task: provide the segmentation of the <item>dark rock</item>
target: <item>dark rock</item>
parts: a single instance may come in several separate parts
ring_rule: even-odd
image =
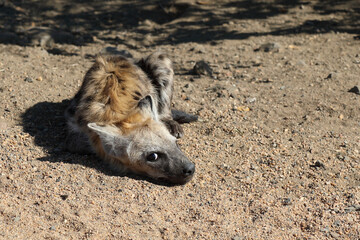
[[[192,71],[193,74],[200,75],[205,75],[212,76],[213,71],[209,65],[204,61],[197,61]]]
[[[317,161],[312,165],[310,165],[310,167],[317,168],[321,168],[325,169],[325,165],[319,161]]]
[[[331,73],[324,79],[331,79],[332,77],[332,73]]]
[[[29,77],[27,77],[23,80],[26,82],[32,83],[33,81],[33,79]]]
[[[45,28],[32,28],[27,31],[27,35],[28,35],[30,40],[30,44],[34,46],[40,46],[43,48],[52,48],[54,44],[54,40],[52,36],[51,35],[51,29]]]
[[[257,49],[255,49],[255,51],[272,52],[279,52],[280,48],[280,44],[279,44],[275,42],[273,43],[267,43],[263,44]]]
[[[60,196],[62,200],[66,200],[69,196],[66,194],[62,194],[64,195],[60,195]]]
[[[360,91],[358,86],[355,86],[348,91],[349,92],[354,93],[360,95]]]
[[[337,80],[338,76],[338,74],[336,73],[329,73],[327,77],[326,76],[325,80],[334,79],[332,80]]]

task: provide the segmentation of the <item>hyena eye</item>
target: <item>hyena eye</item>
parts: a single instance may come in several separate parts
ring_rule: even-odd
[[[158,154],[156,153],[152,153],[147,156],[147,161],[153,162],[157,160],[158,158]]]

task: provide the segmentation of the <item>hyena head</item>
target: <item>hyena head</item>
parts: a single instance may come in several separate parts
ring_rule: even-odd
[[[119,163],[135,173],[144,174],[156,179],[167,181],[176,184],[185,184],[192,178],[195,171],[195,166],[184,154],[180,149],[176,141],[176,138],[170,134],[166,126],[161,122],[157,120],[157,113],[151,97],[147,97],[139,101],[137,110],[129,117],[128,121],[121,122],[120,125],[109,125],[101,126],[95,123],[89,123],[88,127],[98,135],[102,146],[103,150],[112,163]]]

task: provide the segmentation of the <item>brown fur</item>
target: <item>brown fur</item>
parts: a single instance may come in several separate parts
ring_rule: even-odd
[[[85,92],[80,100],[77,111],[82,113],[85,117],[87,122],[95,122],[105,124],[115,124],[124,121],[135,109],[139,100],[144,96],[151,94],[152,86],[143,78],[148,78],[134,65],[129,63],[127,59],[120,57],[110,57],[106,58],[101,56],[96,59],[96,62],[86,75],[82,86],[79,92]],[[90,102],[83,101],[91,96],[94,100]]]
[[[66,115],[68,119],[69,131],[67,142],[68,149],[76,151],[86,149],[81,146],[87,139],[93,149],[100,157],[117,166],[157,178],[166,178],[174,182],[185,182],[192,178],[193,170],[189,170],[184,176],[184,169],[194,168],[193,164],[187,160],[176,144],[176,139],[170,133],[176,136],[182,136],[182,130],[179,124],[172,120],[170,108],[170,102],[172,97],[173,79],[173,73],[171,61],[164,55],[156,53],[137,63],[120,56],[99,56],[86,74],[82,85],[68,109]],[[158,151],[163,156],[169,157],[170,160],[162,161],[162,165],[146,161],[146,156],[151,155],[153,151]],[[175,159],[173,163],[171,159]]]

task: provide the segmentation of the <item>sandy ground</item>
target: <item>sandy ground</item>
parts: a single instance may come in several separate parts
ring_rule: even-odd
[[[359,93],[360,81],[360,5],[358,1],[172,1],[92,1],[0,1],[0,157],[0,239],[289,239],[360,239],[360,97]],[[179,142],[183,150],[196,165],[196,174],[192,181],[183,186],[168,186],[134,175],[120,176],[95,156],[70,154],[62,149],[65,132],[63,112],[80,85],[84,74],[93,61],[95,54],[106,49],[113,51],[126,50],[137,58],[159,49],[167,52],[173,61],[176,73],[174,107],[198,115],[201,121],[184,125],[185,135]],[[212,74],[198,75],[191,73],[195,63],[204,60],[212,70]]]

